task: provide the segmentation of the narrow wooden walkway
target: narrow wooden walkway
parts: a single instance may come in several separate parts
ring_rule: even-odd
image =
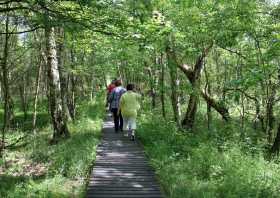
[[[98,148],[96,162],[92,171],[87,191],[87,197],[98,198],[161,198],[163,197],[153,171],[149,165],[147,160],[141,147],[135,142],[130,141],[128,137],[124,137],[122,132],[116,133],[114,132],[112,119],[108,116],[107,120],[104,122],[103,131],[103,136],[102,141]]]

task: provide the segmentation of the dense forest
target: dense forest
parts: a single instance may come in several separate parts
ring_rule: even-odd
[[[100,132],[105,112],[106,88],[113,78],[120,78],[124,84],[134,83],[138,92],[143,96],[142,107],[138,117],[137,137],[142,143],[167,197],[279,197],[280,173],[279,157],[280,141],[280,2],[276,0],[86,0],[71,1],[30,0],[0,0],[0,125],[1,129],[0,152],[0,197],[83,197],[90,169],[94,163],[96,148],[101,136]]]

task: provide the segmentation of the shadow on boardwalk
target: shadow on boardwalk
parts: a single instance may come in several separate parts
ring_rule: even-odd
[[[97,157],[95,165],[92,171],[87,191],[87,197],[98,198],[163,198],[158,182],[156,181],[154,173],[151,167],[150,167],[142,149],[136,142],[131,141],[121,133],[116,133],[114,132],[112,119],[108,116],[104,124],[102,141],[97,150]]]

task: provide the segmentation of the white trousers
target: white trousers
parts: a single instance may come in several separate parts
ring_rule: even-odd
[[[136,119],[134,118],[129,118],[123,117],[123,125],[124,123],[123,127],[125,127],[122,129],[127,130],[135,130],[136,128]]]

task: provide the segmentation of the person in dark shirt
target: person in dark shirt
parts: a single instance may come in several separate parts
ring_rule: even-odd
[[[119,104],[121,96],[126,92],[126,89],[122,87],[122,83],[121,80],[117,80],[115,83],[116,87],[114,88],[110,94],[108,102],[109,100],[110,104],[110,110],[113,114],[114,120],[115,132],[118,132],[119,130],[123,131],[123,119],[121,114],[122,113],[118,114],[119,108]]]

